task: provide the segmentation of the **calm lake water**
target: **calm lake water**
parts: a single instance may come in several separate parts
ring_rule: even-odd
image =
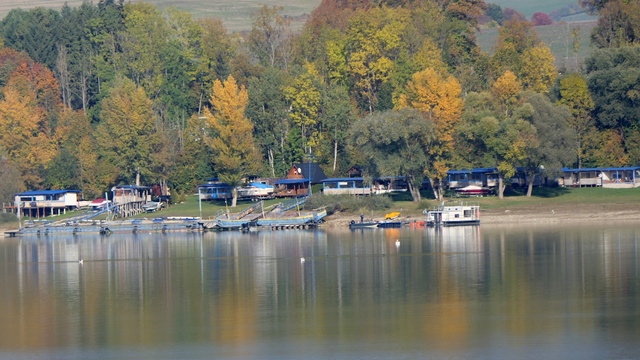
[[[0,240],[0,359],[636,359],[640,358],[640,225],[618,224],[593,225],[577,224],[558,226],[490,226],[435,229],[312,230],[235,233],[114,234],[107,236],[29,237]]]

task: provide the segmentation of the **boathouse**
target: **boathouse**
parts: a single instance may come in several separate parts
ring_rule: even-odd
[[[27,216],[36,218],[62,214],[69,210],[78,208],[78,198],[77,194],[82,191],[77,190],[44,190],[40,191],[31,191],[15,194],[14,203],[21,216]]]
[[[595,168],[573,169],[563,168],[564,177],[561,180],[561,185],[568,187],[593,187],[616,188],[634,188],[640,186],[640,167],[604,167],[602,168]]]
[[[112,188],[112,204],[114,215],[122,217],[127,217],[141,213],[145,211],[143,206],[148,202],[151,201],[151,187],[132,185],[118,185],[113,187]]]

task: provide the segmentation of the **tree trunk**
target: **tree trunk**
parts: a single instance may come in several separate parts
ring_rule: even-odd
[[[232,202],[231,207],[234,208],[236,207],[237,203],[238,196],[238,192],[237,187],[234,186],[232,190]]]
[[[533,184],[535,175],[534,174],[530,174],[528,175],[527,176],[527,192],[526,197],[530,197],[532,196]]]
[[[414,179],[410,176],[407,181],[410,193],[411,193],[413,202],[419,202],[421,201],[421,197],[419,189],[416,188]]]
[[[443,193],[441,183],[440,181],[435,182],[433,178],[429,178],[434,196],[437,201],[442,201],[443,199]]]
[[[136,177],[135,184],[136,186],[140,186],[140,169],[138,168],[136,168]]]
[[[268,161],[271,168],[272,176],[273,177],[275,177],[275,169],[274,158],[273,149],[269,148],[268,151]]]
[[[334,174],[337,166],[337,162],[338,144],[338,140],[334,141],[334,154],[333,169]]]
[[[498,193],[499,199],[503,199],[504,197],[504,191],[505,189],[504,180],[501,174],[498,179]]]

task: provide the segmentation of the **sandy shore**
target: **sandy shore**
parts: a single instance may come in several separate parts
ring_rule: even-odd
[[[586,206],[561,205],[552,207],[544,206],[496,210],[481,210],[481,224],[537,224],[571,222],[594,222],[621,221],[628,222],[635,221],[640,222],[640,204],[633,204],[623,205],[612,204],[608,205]],[[325,227],[347,227],[350,221],[359,221],[359,216],[355,214],[334,214],[327,217]],[[404,221],[420,221],[424,220],[424,216],[417,215],[413,216],[404,216],[400,215],[397,220]]]

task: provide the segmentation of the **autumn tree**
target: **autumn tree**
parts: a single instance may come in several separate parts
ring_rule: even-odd
[[[549,15],[545,13],[539,12],[537,12],[532,15],[531,20],[533,22],[534,26],[539,26],[550,25],[554,22],[553,21]]]
[[[97,129],[98,141],[104,160],[116,166],[118,170],[119,180],[140,185],[141,177],[152,178],[154,175],[151,170],[155,156],[160,150],[161,145],[156,131],[151,100],[146,95],[143,89],[127,78],[118,78],[114,84],[108,96],[102,101],[100,114],[102,120]]]
[[[491,58],[490,63],[494,76],[498,76],[507,70],[511,70],[520,80],[525,90],[530,90],[541,93],[547,93],[557,77],[557,70],[554,64],[555,59],[547,46],[542,43],[537,33],[530,22],[509,20],[504,25],[499,31],[498,41],[494,54]]]
[[[382,84],[388,80],[395,65],[394,61],[405,49],[406,43],[402,41],[402,35],[408,23],[409,15],[408,11],[391,9],[383,7],[358,12],[351,18],[348,29],[348,39],[346,45],[348,50],[346,67],[349,79],[353,84],[352,93],[358,100],[361,106],[369,112],[373,112],[377,105],[379,91]]]
[[[399,107],[409,107],[423,112],[425,118],[434,124],[436,130],[435,139],[429,145],[430,166],[425,169],[425,173],[430,179],[436,199],[440,200],[443,196],[443,189],[441,184],[450,169],[452,154],[455,148],[455,129],[461,118],[464,103],[461,97],[461,87],[458,81],[452,76],[447,74],[443,75],[430,68],[428,68],[415,74],[412,79],[407,85],[406,93],[399,98]]]
[[[27,188],[34,189],[40,189],[43,181],[42,172],[47,163],[53,158],[55,148],[50,137],[50,129],[45,121],[45,113],[43,109],[35,105],[36,101],[30,94],[21,94],[14,86],[5,86],[3,90],[4,97],[0,102],[0,145],[6,153],[7,159],[16,165],[20,172]]]
[[[236,206],[238,194],[237,187],[245,176],[256,174],[260,169],[261,162],[259,150],[256,146],[253,136],[253,124],[244,116],[248,100],[248,94],[246,89],[238,86],[234,78],[231,76],[224,83],[218,80],[214,82],[213,94],[211,98],[211,110],[205,109],[203,116],[207,120],[211,133],[206,139],[214,154],[212,161],[220,180],[227,183],[233,187],[233,194],[232,207]]]

